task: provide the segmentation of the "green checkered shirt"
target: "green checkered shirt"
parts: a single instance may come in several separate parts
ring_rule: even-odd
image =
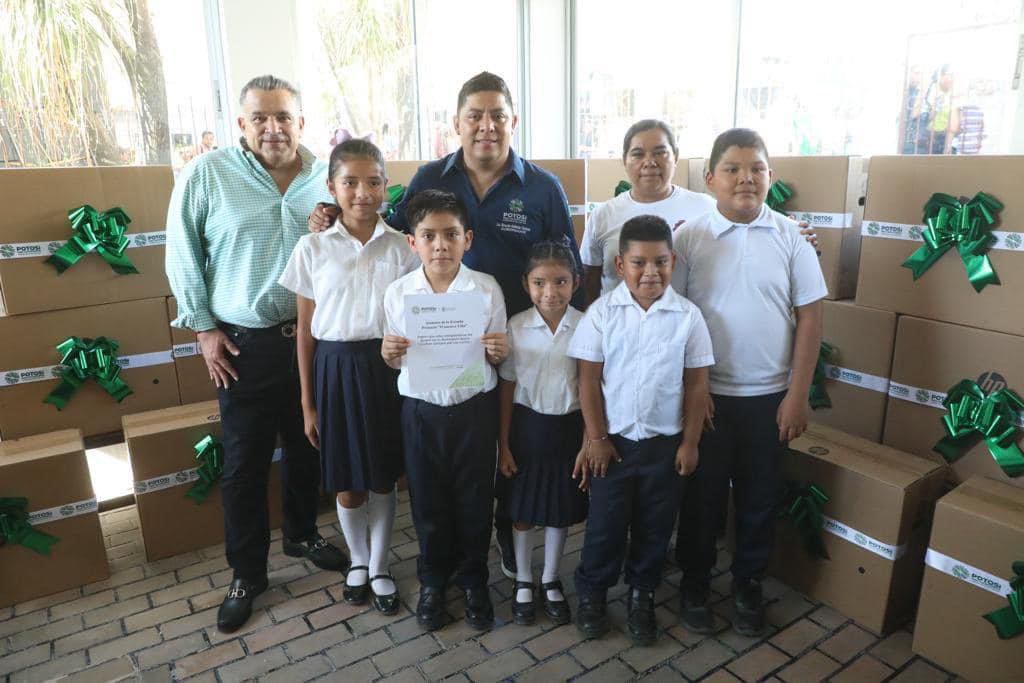
[[[326,189],[327,166],[304,147],[298,147],[303,168],[283,194],[250,150],[235,146],[206,153],[184,168],[177,179],[171,198],[167,222],[166,269],[172,291],[177,298],[178,316],[171,324],[201,332],[214,328],[217,320],[245,327],[268,327],[297,317],[295,295],[277,283],[299,238],[307,232],[307,218],[318,201],[332,201]]]

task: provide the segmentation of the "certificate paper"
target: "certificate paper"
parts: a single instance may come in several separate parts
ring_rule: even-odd
[[[404,297],[406,337],[412,342],[405,357],[405,366],[409,372],[410,390],[417,393],[458,388],[482,388],[485,383],[484,349],[481,337],[485,332],[487,320],[484,309],[484,296],[477,292],[436,294],[411,294]]]

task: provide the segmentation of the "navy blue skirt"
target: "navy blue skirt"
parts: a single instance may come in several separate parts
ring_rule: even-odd
[[[317,341],[314,362],[315,397],[318,415],[321,464],[324,486],[328,492],[390,490],[403,472],[401,428],[401,398],[397,389],[398,371],[387,366],[380,354],[381,339],[350,342]]]
[[[529,523],[536,526],[567,527],[583,521],[587,517],[588,495],[578,489],[578,481],[572,479],[572,472],[583,437],[583,419],[579,411],[563,415],[547,415],[536,412],[520,404],[514,404],[511,424],[510,447],[519,472],[511,479],[508,510],[510,518],[515,522]]]

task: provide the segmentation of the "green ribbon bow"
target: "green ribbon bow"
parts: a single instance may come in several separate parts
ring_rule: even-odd
[[[386,188],[386,196],[387,208],[384,214],[384,218],[390,218],[395,212],[397,206],[403,198],[405,193],[406,187],[400,183]]]
[[[200,464],[197,471],[199,479],[189,490],[185,495],[199,504],[203,503],[216,483],[223,474],[224,457],[222,444],[211,435],[207,435],[193,446],[196,452],[196,459]]]
[[[835,347],[822,340],[821,342],[819,354],[815,367],[809,394],[809,404],[813,410],[824,407],[831,408],[832,404],[826,389],[825,384],[827,377],[825,367],[827,361],[835,351]]]
[[[118,341],[104,337],[94,339],[71,336],[56,347],[61,355],[61,364],[65,367],[61,375],[61,383],[47,395],[43,402],[54,404],[58,410],[62,410],[81,386],[89,379],[93,379],[118,402],[134,392],[119,376],[121,368],[117,363]]]
[[[770,209],[781,212],[785,204],[794,194],[792,189],[781,180],[775,180],[770,187],[765,201]]]
[[[795,525],[802,539],[805,549],[811,556],[826,559],[830,559],[822,537],[824,522],[822,507],[830,499],[820,488],[813,484],[798,484],[790,481],[788,488],[782,512],[782,516],[790,518]]]
[[[1017,477],[1024,473],[1024,455],[1016,442],[1020,432],[1015,423],[1019,412],[1024,409],[1024,400],[1012,390],[1004,388],[987,395],[973,380],[964,379],[950,389],[943,404],[948,412],[941,419],[947,435],[934,445],[933,450],[941,454],[949,463],[956,461],[980,439],[984,438],[989,451],[1004,473],[1010,477]]]
[[[1000,639],[1010,639],[1024,632],[1024,562],[1018,561],[1011,564],[1014,577],[1010,582],[1012,591],[1007,597],[1009,605],[984,615],[985,619],[994,625]]]
[[[32,528],[27,511],[28,500],[23,497],[0,497],[0,547],[6,543],[19,544],[39,554],[49,555],[51,546],[58,542],[58,538],[47,533],[38,531]]]
[[[105,212],[99,212],[91,206],[83,205],[68,212],[73,234],[71,238],[48,258],[46,262],[52,264],[60,274],[77,263],[82,256],[94,250],[102,256],[117,274],[137,274],[138,270],[124,254],[130,241],[125,234],[127,226],[131,220],[121,207],[112,208]]]
[[[958,198],[942,193],[933,194],[924,207],[924,221],[927,225],[922,234],[925,243],[901,265],[911,270],[915,281],[955,245],[965,267],[970,283],[978,293],[988,284],[1001,284],[986,252],[996,239],[991,233],[991,226],[996,222],[996,214],[1003,209],[1003,204],[990,195],[979,191],[973,199]]]
[[[617,196],[621,194],[630,190],[632,186],[628,181],[624,180],[620,180],[615,187],[613,196]]]

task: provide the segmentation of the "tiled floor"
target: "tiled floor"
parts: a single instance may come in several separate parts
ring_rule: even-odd
[[[910,652],[910,634],[903,630],[880,640],[829,608],[816,604],[772,579],[765,583],[771,632],[761,640],[742,638],[728,628],[712,637],[695,636],[678,626],[675,611],[679,572],[670,566],[657,596],[659,625],[664,629],[655,647],[633,647],[621,630],[625,615],[622,589],[614,592],[611,608],[615,630],[602,640],[584,641],[572,625],[555,628],[543,617],[532,628],[509,624],[511,583],[501,575],[492,550],[492,588],[498,619],[492,631],[477,634],[463,623],[461,601],[453,592],[449,611],[457,620],[431,635],[419,631],[412,613],[417,595],[415,568],[416,545],[406,494],[401,494],[393,543],[393,566],[406,605],[396,617],[384,618],[370,609],[350,607],[341,601],[342,575],[317,571],[307,562],[283,556],[277,543],[270,559],[271,589],[257,599],[254,616],[241,632],[226,637],[215,630],[216,610],[230,577],[220,545],[149,564],[144,561],[136,511],[132,507],[102,514],[113,574],[110,580],[0,610],[0,681],[78,681],[143,680],[235,681],[253,679],[288,682],[315,679],[362,682],[383,678],[401,682],[443,679],[478,682],[511,679],[546,682],[570,679],[589,682],[634,680],[781,681],[948,681],[953,676]],[[563,578],[568,589],[583,539],[582,527],[573,529],[567,541]],[[728,617],[727,575],[715,579],[719,613]],[[341,543],[336,519],[328,513],[320,517],[322,535]],[[538,574],[542,547],[533,554]]]

